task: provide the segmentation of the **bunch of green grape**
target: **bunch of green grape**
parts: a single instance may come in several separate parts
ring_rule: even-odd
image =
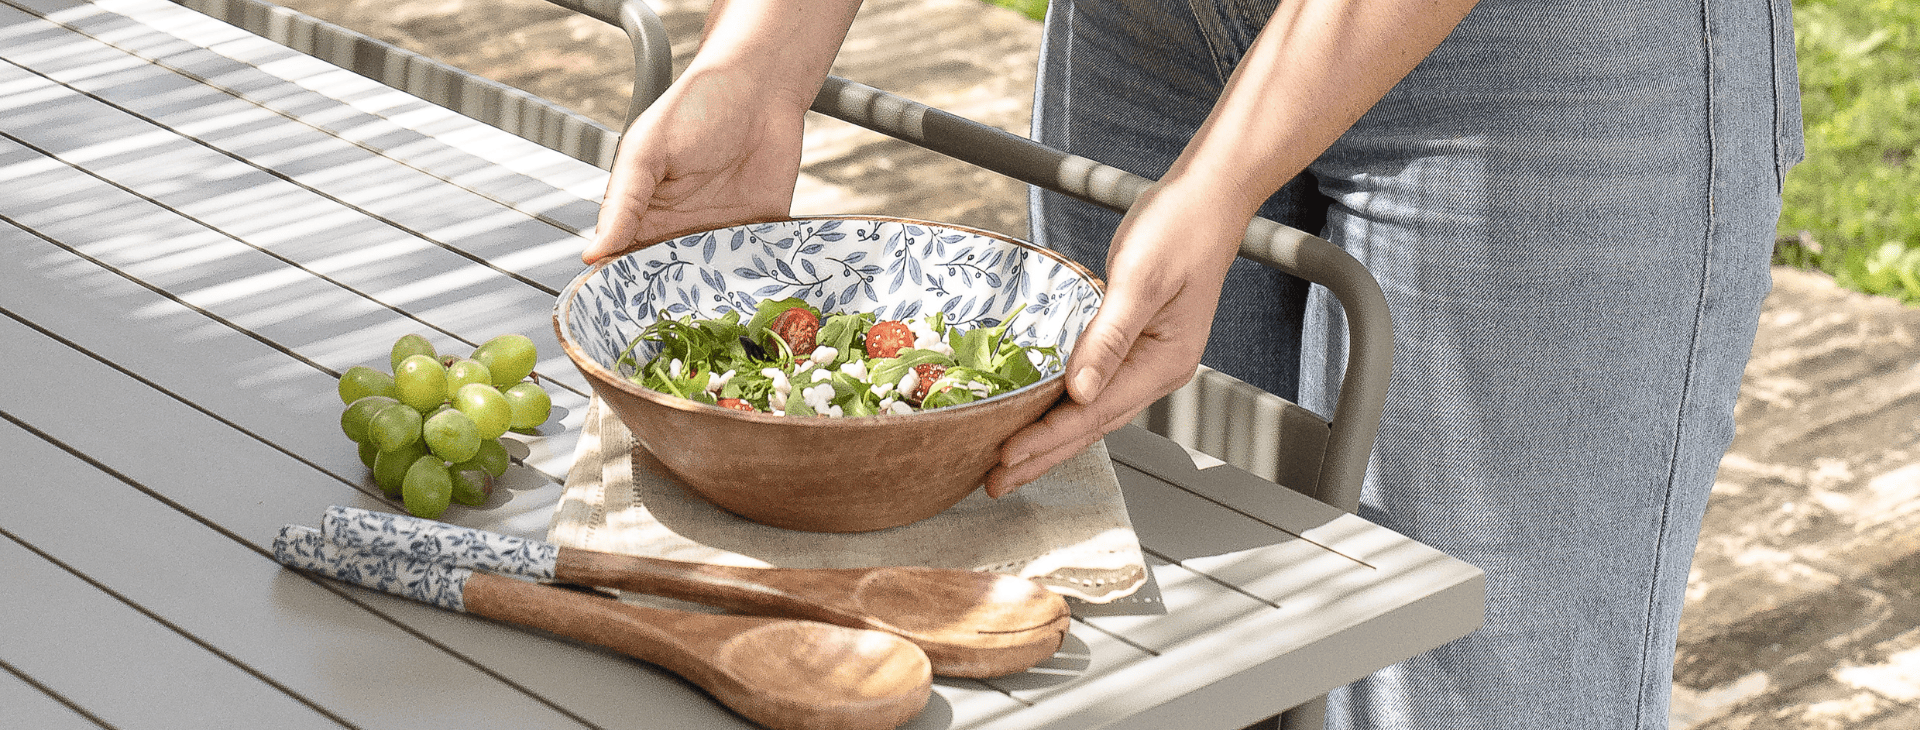
[[[500,439],[509,430],[529,430],[545,422],[551,414],[551,398],[537,382],[529,379],[538,356],[532,340],[519,334],[500,335],[482,344],[468,357],[440,356],[428,340],[414,333],[397,339],[390,354],[391,373],[364,366],[351,367],[341,378],[337,390],[346,407],[341,416],[342,431],[359,446],[360,459],[372,470],[372,478],[389,496],[400,497],[409,513],[424,518],[437,518],[453,503],[478,507],[490,497],[493,480],[505,473],[510,459]]]

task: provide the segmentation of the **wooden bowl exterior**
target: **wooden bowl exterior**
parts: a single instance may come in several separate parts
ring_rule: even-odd
[[[793,417],[738,412],[663,395],[583,366],[596,394],[628,427],[635,439],[690,489],[721,508],[757,523],[790,529],[819,532],[861,532],[899,526],[926,519],[958,503],[981,484],[987,471],[999,460],[998,446],[1016,431],[1040,417],[1064,393],[1064,380],[1056,376],[1005,397],[912,415],[853,418]]]
[[[953,506],[982,484],[984,476],[999,460],[998,447],[1015,432],[1038,419],[1065,394],[1064,374],[1056,372],[1021,390],[977,402],[911,414],[847,418],[801,417],[735,411],[660,393],[631,382],[584,351],[567,327],[582,286],[613,258],[590,267],[561,292],[552,317],[556,338],[606,407],[610,407],[643,446],[686,487],[721,508],[755,522],[783,528],[819,532],[862,532],[896,527],[925,519]],[[997,234],[941,224],[925,224],[985,236],[1031,252],[1060,265],[1098,292],[1105,287],[1090,272],[1055,252]]]

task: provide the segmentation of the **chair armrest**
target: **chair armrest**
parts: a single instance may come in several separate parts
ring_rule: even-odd
[[[619,27],[627,34],[633,49],[634,59],[634,86],[626,120],[628,126],[672,83],[671,54],[671,40],[662,19],[642,0],[547,0],[554,4]]]

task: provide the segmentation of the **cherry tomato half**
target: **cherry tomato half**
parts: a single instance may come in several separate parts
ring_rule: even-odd
[[[784,340],[795,355],[805,355],[811,353],[816,347],[820,323],[818,317],[804,307],[794,307],[783,312],[769,325],[769,329]]]
[[[913,367],[917,379],[915,387],[912,393],[908,394],[906,400],[915,405],[920,405],[930,393],[933,383],[944,375],[947,367],[934,363],[924,363]]]
[[[915,341],[915,335],[905,323],[898,321],[882,321],[872,326],[866,335],[865,346],[868,358],[895,358],[900,350],[911,347]]]

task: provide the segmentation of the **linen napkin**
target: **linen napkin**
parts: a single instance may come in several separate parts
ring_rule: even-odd
[[[831,568],[906,565],[988,571],[1027,577],[1063,595],[1102,605],[1131,595],[1150,579],[1104,443],[1095,445],[1009,496],[994,500],[978,490],[941,514],[913,524],[873,532],[842,534],[796,531],[756,524],[717,508],[680,485],[645,449],[636,444],[623,423],[595,396],[587,409],[574,461],[549,530],[548,541],[563,546],[684,561],[756,567]]]

